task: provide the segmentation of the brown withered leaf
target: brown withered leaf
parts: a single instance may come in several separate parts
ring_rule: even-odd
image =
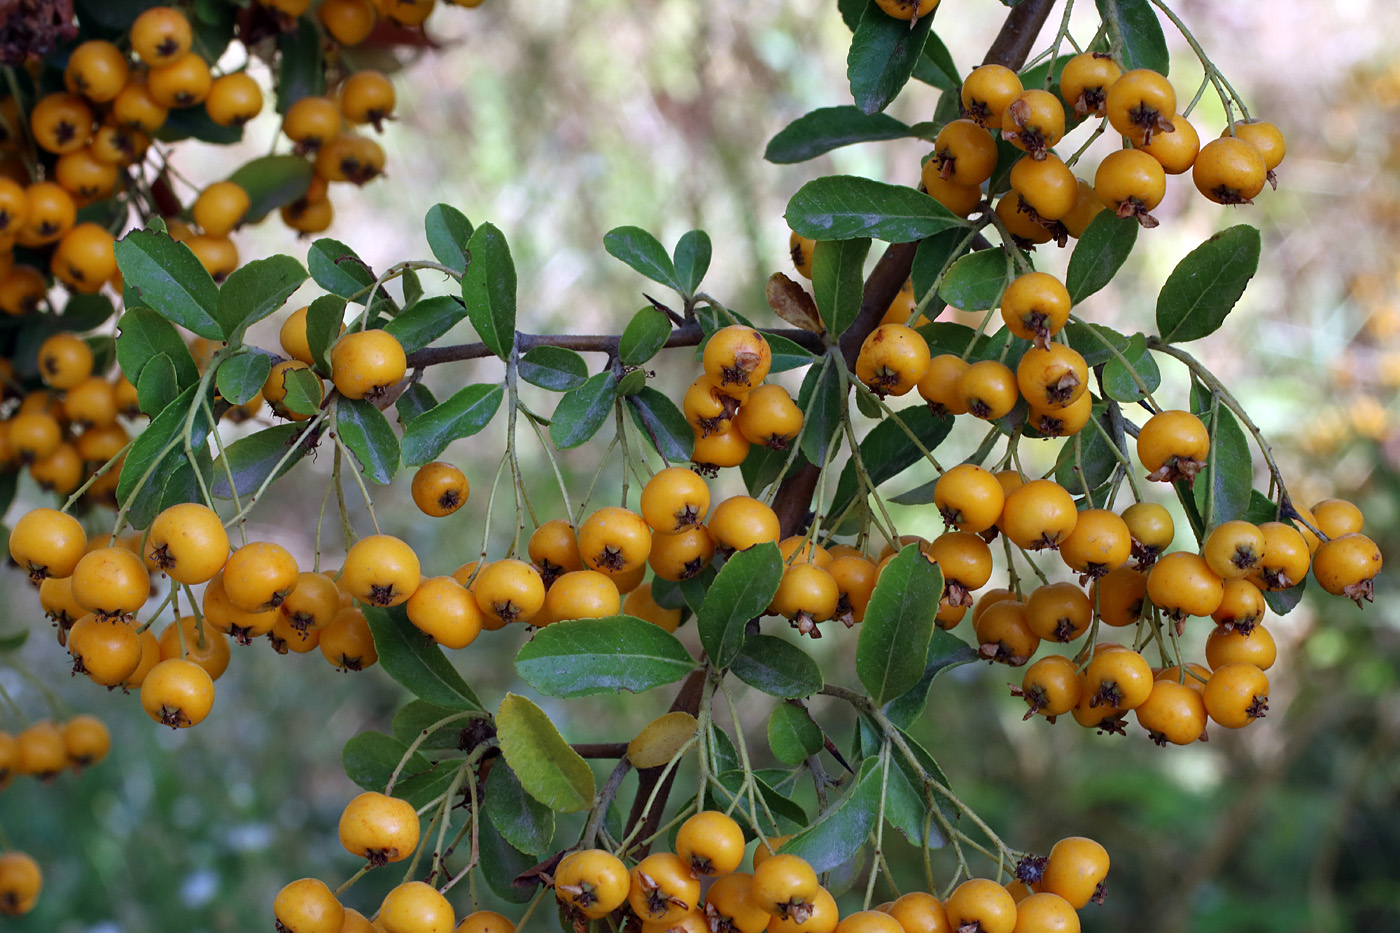
[[[825,329],[814,300],[802,286],[782,273],[774,273],[769,279],[766,285],[766,298],[773,311],[783,320],[797,327],[815,333],[822,333]]]

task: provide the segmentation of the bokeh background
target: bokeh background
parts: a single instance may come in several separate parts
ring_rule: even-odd
[[[766,139],[808,109],[850,102],[843,71],[849,34],[830,0],[656,0],[645,5],[607,0],[489,0],[472,11],[444,6],[427,24],[435,49],[349,52],[354,65],[397,68],[399,116],[384,133],[388,176],[361,191],[333,191],[338,219],[330,231],[379,269],[398,259],[428,257],[421,217],[440,200],[506,232],[519,273],[523,329],[616,332],[652,286],[602,251],[602,234],[621,223],[644,226],[669,245],[692,226],[709,231],[716,249],[706,289],[733,307],[768,322],[761,286],[771,271],[788,270],[784,203],[806,179],[838,171],[912,184],[927,145],[908,141],[854,147],[797,167],[763,163]],[[1012,845],[1043,852],[1063,834],[1093,835],[1113,854],[1108,903],[1085,917],[1088,931],[1400,931],[1400,699],[1395,588],[1383,577],[1373,606],[1310,600],[1271,627],[1280,645],[1268,718],[1238,735],[1214,728],[1208,745],[1159,750],[1140,734],[1101,738],[1066,721],[1024,723],[1004,684],[1020,673],[971,665],[939,679],[919,733],[962,793]],[[1239,210],[1210,205],[1179,177],[1124,275],[1080,310],[1125,332],[1151,329],[1156,290],[1179,258],[1215,230],[1244,221],[1262,228],[1266,248],[1259,273],[1224,330],[1194,350],[1232,386],[1269,436],[1298,502],[1339,495],[1360,503],[1385,554],[1397,554],[1400,452],[1394,397],[1400,382],[1400,181],[1395,153],[1400,136],[1400,7],[1388,0],[1230,4],[1183,0],[1172,4],[1259,116],[1277,122],[1289,139],[1278,190]],[[358,867],[334,836],[339,810],[356,790],[339,767],[341,745],[363,729],[384,729],[407,695],[379,670],[340,675],[318,655],[277,657],[264,643],[238,650],[209,721],[184,733],[154,728],[135,700],[74,678],[21,574],[6,570],[0,632],[32,627],[30,644],[0,661],[0,682],[28,719],[93,711],[110,725],[116,744],[108,762],[44,786],[22,779],[0,794],[0,822],[11,844],[39,856],[47,882],[37,910],[6,928],[31,932],[270,929],[272,896],[285,881],[312,874],[335,885]],[[505,432],[503,420],[447,451],[474,482],[474,499],[451,519],[431,521],[413,511],[405,477],[375,494],[381,523],[425,554],[425,573],[448,573],[480,549],[482,508]],[[276,537],[310,564],[315,513],[331,458],[300,466],[253,516],[249,536]],[[670,701],[663,692],[544,705],[572,741],[626,740]],[[1006,9],[995,0],[946,0],[934,26],[964,73],[979,62]],[[511,686],[510,659],[525,633],[487,634],[453,659],[489,704]],[[276,118],[262,117],[240,151],[189,144],[176,162],[195,185],[221,178],[274,142]],[[854,634],[838,631],[812,647],[834,682],[854,683]],[[271,223],[237,238],[245,259],[306,247]],[[1187,45],[1167,26],[1177,94],[1188,100],[1203,72]],[[483,361],[430,373],[440,397],[469,382],[500,379],[499,365]],[[938,91],[913,83],[891,110],[909,123],[931,117]],[[523,452],[539,509],[559,511],[546,466],[528,441]],[[741,723],[758,749],[771,699],[743,694]],[[597,443],[564,458],[574,487],[585,486],[603,449]],[[346,898],[368,914],[396,875],[386,869]],[[1206,140],[1221,131],[1223,112],[1209,93],[1191,118]],[[657,379],[674,391],[689,381],[690,358],[678,353]],[[1160,399],[1185,403],[1184,375],[1166,362]],[[817,702],[813,713],[838,735],[849,734],[845,711]],[[955,432],[941,458],[956,461],[977,443],[974,430]],[[910,508],[898,516],[911,531],[936,531],[936,515]],[[1081,1],[1071,20],[1081,43],[1093,33],[1093,8]],[[896,870],[914,884],[917,853],[895,851]],[[1062,271],[1068,253],[1041,247],[1037,262]],[[616,497],[617,461],[604,467],[604,498]],[[916,470],[889,485],[895,493],[929,478]],[[489,533],[498,552],[509,536],[508,517]],[[7,520],[42,497],[26,487]],[[716,483],[717,496],[740,491],[737,475]],[[332,520],[325,566],[339,562]],[[275,323],[256,335],[275,346]],[[7,707],[4,728],[24,725]]]

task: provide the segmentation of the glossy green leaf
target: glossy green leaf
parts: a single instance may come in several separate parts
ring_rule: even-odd
[[[448,331],[466,316],[466,309],[462,302],[454,296],[436,296],[421,300],[405,311],[386,323],[383,329],[398,340],[406,353],[411,353],[430,344]]]
[[[1009,282],[1008,275],[1009,263],[1006,255],[999,247],[977,251],[959,258],[949,269],[939,289],[939,296],[950,305],[961,310],[980,311],[997,307],[1002,293]]]
[[[111,299],[103,293],[92,294],[74,293],[68,297],[67,302],[58,318],[58,322],[63,330],[78,333],[92,330],[107,322],[115,312],[115,307]]]
[[[409,622],[403,605],[386,609],[366,605],[362,607],[372,632],[380,665],[392,678],[419,698],[444,708],[458,710],[482,710],[481,702],[443,653],[442,649]]]
[[[1303,581],[1292,587],[1282,590],[1270,590],[1263,593],[1264,600],[1270,611],[1277,615],[1285,615],[1291,612],[1300,602],[1307,586],[1308,579],[1306,576]]]
[[[198,335],[214,340],[223,340],[222,327],[212,314],[219,301],[217,285],[188,246],[172,239],[167,234],[133,229],[115,243],[114,252],[123,277],[125,291],[136,296],[140,306],[151,308],[168,320]]]
[[[814,353],[793,340],[776,334],[767,334],[766,338],[769,344],[772,355],[770,375],[800,368],[811,364],[815,358]]]
[[[136,384],[142,369],[153,358],[163,355],[174,364],[178,380],[183,386],[198,382],[199,372],[186,344],[172,324],[154,310],[137,307],[124,313],[119,322],[119,335],[116,342],[117,361],[127,378]]]
[[[930,691],[935,678],[945,670],[979,660],[977,652],[964,641],[948,631],[938,629],[933,632],[925,658],[923,671],[917,682],[913,686],[890,702],[887,711],[889,718],[900,728],[909,728],[922,715],[927,706]]]
[[[224,360],[220,365],[216,374],[216,386],[220,395],[232,405],[243,405],[258,395],[267,379],[272,365],[271,357],[263,353],[254,351],[240,354]]]
[[[852,96],[858,108],[868,115],[884,110],[895,98],[910,78],[923,53],[923,48],[931,29],[933,13],[921,18],[912,27],[908,21],[892,17],[872,3],[867,8],[854,33],[848,54],[847,69]]]
[[[312,277],[319,286],[332,295],[366,305],[370,296],[368,290],[375,282],[376,276],[370,268],[349,246],[330,238],[316,239],[309,250],[307,266]]]
[[[904,761],[894,762],[897,754],[891,758],[886,786],[886,796],[884,812],[886,822],[900,832],[911,845],[921,846],[923,842],[925,823],[928,818],[928,799],[922,790],[900,766]],[[937,838],[941,844],[941,836],[938,832],[938,823],[930,824],[931,838]]]
[[[757,497],[763,490],[776,481],[790,455],[791,450],[778,450],[762,445],[751,445],[745,459],[740,465],[740,472],[749,495]],[[800,470],[803,464],[808,463],[799,450],[793,465],[789,468],[789,472]]]
[[[438,401],[431,391],[421,383],[414,383],[407,388],[395,403],[397,418],[401,426],[406,427],[415,419],[438,405]]]
[[[566,449],[581,445],[595,435],[606,420],[617,397],[617,379],[610,370],[593,375],[582,385],[565,393],[556,407],[550,427],[550,436],[556,447]]]
[[[604,236],[604,245],[608,253],[626,264],[645,277],[674,289],[679,292],[684,292],[672,260],[660,242],[647,231],[635,226],[622,226],[611,230]]]
[[[557,622],[542,629],[519,650],[515,666],[523,679],[542,693],[550,696],[571,697],[623,691],[639,693],[679,680],[696,667],[688,651],[675,636],[653,624],[630,616],[619,615],[600,619],[585,619]]]
[[[682,289],[682,294],[689,296],[697,291],[709,267],[712,254],[712,246],[710,238],[703,230],[692,230],[682,235],[675,248],[673,258],[678,283]]]
[[[163,352],[148,361],[141,371],[136,383],[138,407],[145,415],[154,416],[166,408],[179,394],[180,388],[175,368],[169,356]]]
[[[425,232],[430,249],[438,262],[461,273],[466,269],[469,243],[474,231],[473,225],[461,211],[447,204],[439,203],[430,208],[425,218]]]
[[[1161,375],[1154,356],[1148,348],[1145,336],[1139,333],[1130,337],[1128,345],[1121,350],[1123,361],[1115,357],[1107,361],[1104,367],[1102,383],[1104,394],[1121,403],[1134,403],[1146,398],[1147,392],[1155,391],[1161,383]]]
[[[693,431],[682,412],[668,396],[654,388],[646,387],[627,398],[626,407],[634,422],[658,453],[668,462],[687,462],[693,454],[695,440]]]
[[[346,775],[357,785],[366,790],[383,791],[393,773],[407,752],[407,745],[386,734],[378,732],[365,732],[351,738],[343,747],[342,762]],[[410,774],[426,770],[430,767],[429,762],[416,752],[407,762],[402,773]]]
[[[1128,346],[1129,337],[1103,325],[1088,323],[1081,324],[1071,322],[1062,331],[1071,346],[1084,357],[1087,366],[1094,367],[1106,362],[1114,357],[1113,348],[1121,352]]]
[[[852,105],[819,108],[798,118],[776,134],[768,143],[764,156],[767,161],[777,164],[792,164],[808,160],[840,147],[865,142],[897,139],[909,136],[910,130],[906,124],[884,113],[869,114]]]
[[[518,371],[521,379],[539,387],[558,392],[565,392],[582,386],[588,379],[588,367],[582,356],[572,350],[546,345],[539,345],[529,349],[518,361]]]
[[[480,868],[488,886],[497,897],[514,904],[525,904],[533,898],[537,888],[534,884],[517,886],[512,883],[514,879],[534,866],[540,859],[535,855],[521,852],[510,845],[489,820],[481,821],[479,830]]]
[[[321,31],[310,17],[300,17],[294,29],[279,34],[277,42],[279,51],[276,109],[279,114],[284,114],[293,103],[305,97],[324,95],[326,87]]]
[[[735,656],[730,666],[731,672],[748,685],[770,695],[783,698],[803,698],[817,693],[825,684],[817,662],[801,648],[787,640],[770,635],[754,634],[746,638],[739,654]]]
[[[619,359],[625,366],[639,366],[651,359],[663,348],[672,331],[672,323],[666,314],[649,305],[636,312],[620,336],[618,353]]]
[[[504,396],[504,388],[499,384],[476,384],[465,387],[431,410],[415,418],[405,430],[402,446],[403,462],[409,466],[418,466],[435,460],[452,441],[471,436],[482,430],[494,416]]]
[[[1082,494],[1086,485],[1091,490],[1096,489],[1108,480],[1119,463],[1113,449],[1102,433],[1091,427],[1087,427],[1063,443],[1056,465],[1055,481],[1075,495]],[[1106,416],[1106,406],[1100,401],[1093,406],[1092,417],[1098,420],[1112,433],[1109,420]],[[1079,471],[1080,467],[1084,473],[1081,480]]]
[[[970,360],[982,358],[988,338],[979,335],[969,326],[952,322],[936,321],[930,324],[922,325],[916,328],[930,346],[931,355],[949,354],[961,357],[967,351]],[[968,351],[969,344],[973,349]]]
[[[428,750],[440,749],[459,750],[462,730],[469,721],[461,716],[462,711],[441,707],[420,699],[413,699],[394,715],[392,726],[393,734],[398,741],[409,744],[422,738],[421,748]],[[444,725],[437,725],[450,717],[456,717]]]
[[[1249,438],[1232,413],[1221,402],[1212,415],[1210,397],[1197,386],[1192,390],[1192,410],[1204,422],[1210,433],[1211,443],[1206,467],[1196,475],[1192,488],[1195,503],[1202,516],[1206,518],[1208,527],[1243,516],[1249,508],[1253,491],[1253,466]],[[1213,491],[1213,517],[1208,506],[1208,499]]]
[[[913,688],[922,677],[943,585],[942,576],[937,567],[929,562],[917,545],[907,545],[882,571],[867,608],[857,644],[857,674],[874,701],[883,704]]]
[[[507,241],[499,229],[488,223],[476,228],[468,244],[470,262],[462,281],[462,295],[473,326],[482,340],[502,360],[509,359],[516,336],[516,272]]]
[[[800,388],[797,404],[804,411],[804,423],[800,441],[801,450],[811,463],[823,463],[832,440],[840,430],[842,413],[845,400],[841,390],[841,377],[837,369],[838,363],[831,362],[824,366],[816,365],[809,370]]]
[[[289,411],[302,415],[312,415],[317,411],[324,398],[324,390],[320,377],[308,369],[289,369],[281,371],[282,383],[286,392],[281,404]]]
[[[922,56],[915,65],[913,77],[944,91],[952,90],[958,88],[962,80],[961,75],[947,47],[936,33],[931,32],[924,45]]]
[[[278,476],[283,475],[300,461],[311,449],[309,437],[301,440],[298,449],[288,457],[288,452],[307,429],[304,424],[281,424],[258,431],[225,446],[225,455],[216,462],[213,471],[212,493],[222,498],[233,498],[228,474],[231,470],[239,496],[246,496],[254,491],[282,464]]]
[[[928,195],[910,187],[888,184],[857,176],[839,175],[819,178],[805,184],[789,201],[785,215],[789,227],[801,235],[818,240],[836,240],[869,237],[892,243],[911,242],[954,227],[966,227],[966,222]]]
[[[575,752],[542,710],[528,698],[508,693],[498,709],[495,721],[502,754],[527,793],[556,812],[568,813],[586,810],[591,806],[595,790],[594,776],[586,761]]]
[[[1248,225],[1236,225],[1212,236],[1182,259],[1169,276],[1158,296],[1155,321],[1164,342],[1177,343],[1198,339],[1216,331],[1240,298],[1258,267],[1261,250],[1261,238],[1258,230]]]
[[[308,307],[306,318],[306,328],[308,347],[317,370],[328,375],[331,371],[328,353],[343,329],[345,311],[347,303],[345,299],[334,295],[316,297]]]
[[[795,767],[824,748],[823,733],[803,707],[785,702],[778,704],[770,714],[767,725],[767,739],[774,757],[784,764]]]
[[[230,341],[240,340],[245,328],[279,310],[287,300],[307,280],[308,274],[298,261],[289,256],[279,255],[263,259],[253,260],[234,270],[219,290],[216,316],[223,329],[224,339]]]
[[[780,852],[798,855],[807,861],[816,872],[832,871],[854,857],[865,844],[877,818],[880,797],[881,775],[878,767],[874,767],[875,759],[868,759],[848,793],[830,807],[809,827],[796,835],[781,847]]]
[[[955,228],[940,232],[924,239],[917,248],[911,269],[911,280],[916,298],[920,300],[942,282],[940,278],[945,268],[960,250],[967,250],[964,231]],[[945,302],[936,295],[928,303],[924,314],[931,320],[945,307]]]
[[[716,668],[726,668],[741,651],[745,640],[745,628],[749,620],[761,616],[766,610],[777,590],[783,571],[782,559],[776,544],[768,542],[732,554],[710,585],[698,614],[697,624],[701,642]]]
[[[117,487],[117,501],[129,509],[128,516],[135,527],[145,527],[154,517],[166,480],[184,456],[181,443],[191,406],[196,403],[198,386],[192,385],[187,388],[142,431],[128,451]],[[205,443],[210,424],[201,406],[190,423],[192,447],[199,448]]]
[[[1122,266],[1130,254],[1136,241],[1140,225],[1134,217],[1118,218],[1114,212],[1106,210],[1095,216],[1083,233],[1076,241],[1065,276],[1065,284],[1073,304],[1077,304],[1107,285]]]
[[[812,261],[812,283],[813,295],[828,333],[834,338],[844,333],[855,320],[860,311],[864,290],[864,267],[871,243],[867,237],[845,240],[819,241],[816,245]]]
[[[1163,75],[1169,74],[1170,59],[1164,34],[1155,10],[1147,0],[1095,0],[1101,18],[1111,33],[1120,36],[1125,69],[1143,68],[1153,70]]]
[[[523,852],[543,856],[548,850],[556,828],[554,812],[527,793],[511,768],[505,763],[492,767],[484,786],[482,813],[511,846]]]
[[[377,484],[389,484],[398,471],[400,458],[399,440],[382,411],[372,403],[342,397],[336,402],[335,425],[340,438],[359,462],[362,473]]]
[[[272,155],[254,159],[244,164],[228,178],[246,191],[249,196],[250,204],[243,223],[258,224],[270,213],[303,197],[308,191],[314,175],[313,164],[305,158],[293,155]]]

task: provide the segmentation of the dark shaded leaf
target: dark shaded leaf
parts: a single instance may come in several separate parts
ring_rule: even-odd
[[[1133,335],[1121,352],[1126,364],[1115,357],[1107,361],[1104,367],[1102,383],[1104,393],[1110,398],[1122,403],[1134,403],[1146,398],[1148,392],[1155,391],[1161,383],[1160,372],[1154,357],[1147,345],[1145,336],[1139,333]]]
[[[138,384],[141,371],[150,360],[162,355],[173,364],[178,383],[184,387],[199,381],[199,372],[186,344],[173,325],[156,311],[146,308],[135,308],[124,313],[119,322],[119,335],[116,342],[117,361],[124,374],[134,384]]]
[[[626,264],[645,277],[683,293],[684,289],[679,281],[676,270],[671,258],[658,240],[647,231],[635,226],[622,226],[611,230],[604,236],[604,244],[608,253]]]
[[[606,420],[617,397],[617,379],[610,370],[593,375],[582,385],[566,393],[556,407],[550,429],[550,436],[557,448],[566,449],[578,446],[590,439],[601,427]]]
[[[923,48],[931,29],[933,13],[921,18],[911,27],[908,21],[891,17],[873,4],[868,5],[854,34],[848,54],[847,72],[853,98],[858,108],[869,115],[884,110],[894,99],[910,78],[923,53]]]
[[[370,297],[368,290],[373,284],[376,278],[372,270],[349,246],[330,238],[322,238],[315,241],[309,249],[307,266],[312,277],[319,286],[334,295],[366,305]]]
[[[1001,249],[993,248],[977,251],[959,258],[949,269],[939,289],[939,296],[950,305],[961,310],[985,310],[997,307],[1001,294],[1009,282],[1007,256]]]
[[[887,709],[887,716],[900,728],[909,729],[925,711],[934,679],[942,672],[980,659],[977,652],[965,642],[950,632],[938,629],[932,633],[921,677],[909,690],[893,699]]]
[[[216,462],[213,472],[212,493],[223,498],[233,498],[227,472],[232,472],[239,496],[247,496],[261,485],[288,453],[295,440],[305,432],[307,426],[300,424],[281,424],[259,431],[225,446],[225,455]],[[310,450],[308,436],[291,456],[287,457],[278,475],[283,475],[300,461]]]
[[[316,368],[320,372],[328,375],[331,371],[329,360],[330,349],[344,329],[344,315],[347,303],[345,299],[334,295],[316,297],[308,307],[306,318],[306,328],[308,347]]]
[[[907,545],[881,572],[861,626],[857,650],[857,673],[873,700],[881,705],[913,688],[922,678],[943,584],[939,568],[929,562],[917,545]]]
[[[796,766],[820,751],[824,748],[823,733],[803,707],[789,703],[779,703],[770,714],[767,725],[767,737],[769,746],[775,758],[787,766]]]
[[[547,696],[572,697],[623,691],[639,693],[677,681],[696,668],[694,660],[677,638],[654,624],[630,616],[621,615],[604,618],[556,622],[542,629],[519,650],[514,663],[523,680]]]
[[[864,289],[864,267],[871,243],[867,237],[845,240],[819,241],[816,245],[812,262],[812,279],[813,295],[828,333],[835,339],[845,332],[855,320],[860,311]]]
[[[479,710],[483,708],[479,699],[444,655],[442,649],[408,621],[406,610],[402,605],[386,609],[366,605],[362,608],[372,631],[380,665],[391,677],[417,697],[443,708],[458,710]]]
[[[393,773],[407,752],[407,745],[386,734],[378,732],[365,732],[353,737],[345,744],[342,755],[342,762],[346,775],[357,785],[366,790],[383,791]],[[408,759],[403,773],[410,774],[427,770],[430,766],[428,761],[416,753]]]
[[[141,371],[140,376],[136,382],[138,406],[143,413],[149,416],[154,416],[164,409],[179,395],[180,389],[174,365],[167,354],[160,353],[148,361]]]
[[[1216,331],[1239,299],[1258,267],[1261,249],[1259,230],[1247,225],[1237,225],[1214,235],[1182,259],[1169,276],[1158,296],[1155,321],[1164,342],[1177,343],[1198,339]]]
[[[474,228],[470,221],[461,211],[447,204],[439,203],[430,208],[425,218],[425,232],[430,249],[438,262],[460,273],[465,271],[467,264],[466,254]]]
[[[486,426],[499,408],[504,395],[504,388],[499,384],[476,384],[465,387],[437,406],[413,419],[404,432],[402,451],[404,463],[409,466],[418,466],[435,460],[452,441],[476,434]]]
[[[1155,11],[1147,0],[1096,0],[1096,5],[1103,21],[1110,31],[1121,38],[1125,69],[1146,68],[1167,76],[1169,72],[1170,58],[1162,28]]]
[[[588,380],[588,367],[583,358],[576,352],[563,348],[545,345],[531,347],[518,361],[518,371],[521,378],[533,385],[553,391],[563,392],[581,387]]]
[[[303,197],[309,189],[314,173],[313,164],[305,158],[293,155],[273,155],[254,159],[244,164],[227,179],[237,184],[249,194],[250,206],[243,221],[247,224],[258,224],[270,213]]]
[[[897,413],[904,426],[887,417],[875,426],[860,443],[861,458],[870,479],[876,486],[897,475],[912,465],[923,460],[923,454],[906,433],[906,427],[927,450],[934,451],[952,429],[954,418],[950,415],[934,416],[926,405],[918,404],[901,409]],[[854,462],[848,462],[843,469],[828,514],[834,517],[842,514],[860,490],[860,483]]]
[[[316,24],[310,17],[300,17],[295,29],[280,34],[277,41],[279,52],[276,109],[279,114],[284,114],[293,103],[305,97],[323,95],[326,89],[321,33]]]
[[[123,278],[125,292],[136,295],[139,305],[151,308],[168,320],[198,335],[213,340],[223,340],[222,327],[212,314],[219,301],[217,286],[189,247],[172,239],[167,234],[133,229],[115,243],[115,253]]]
[[[837,240],[869,237],[892,243],[911,242],[954,227],[966,227],[966,222],[928,195],[910,187],[888,184],[857,176],[839,175],[815,179],[802,187],[789,201],[785,215],[790,228],[801,235],[818,240]]]
[[[492,767],[484,786],[482,810],[487,819],[511,846],[521,851],[536,855],[544,855],[548,850],[556,828],[554,812],[527,793],[510,767],[504,763]]]
[[[1073,304],[1079,303],[1108,284],[1129,256],[1136,241],[1140,225],[1135,218],[1118,218],[1114,212],[1106,210],[1096,216],[1077,240],[1068,265],[1065,284]]]
[[[391,482],[399,467],[400,452],[398,438],[381,410],[371,403],[342,397],[336,403],[335,424],[340,438],[359,461],[362,473],[376,483],[387,484]]]
[[[262,352],[254,351],[240,354],[224,360],[216,373],[216,386],[221,396],[233,405],[243,405],[258,395],[267,379],[272,365],[271,358]]]
[[[732,554],[710,585],[699,610],[697,622],[700,638],[713,664],[718,668],[727,667],[742,650],[745,628],[749,620],[764,614],[777,590],[783,571],[782,559],[776,544],[768,542]]]
[[[865,844],[877,818],[882,777],[875,758],[869,758],[863,764],[860,775],[849,793],[834,804],[809,827],[796,835],[781,847],[780,852],[798,855],[807,861],[815,871],[824,872],[834,869],[853,858]]]
[[[776,134],[767,145],[764,156],[767,161],[777,164],[789,164],[802,162],[838,148],[862,142],[898,139],[909,135],[910,129],[905,123],[883,113],[869,114],[852,105],[816,109],[798,118]]]
[[[508,359],[515,341],[516,307],[516,272],[506,239],[499,229],[488,223],[476,228],[468,244],[470,262],[462,281],[462,295],[473,326],[484,343],[501,359]]]
[[[782,638],[767,635],[757,634],[746,637],[740,654],[735,656],[730,666],[731,672],[748,685],[770,695],[785,698],[800,698],[814,695],[825,685],[819,665],[801,648]]]
[[[280,255],[263,259],[253,260],[234,270],[219,290],[216,316],[223,330],[225,340],[232,342],[240,341],[247,327],[279,310],[290,296],[305,282],[308,274],[298,261],[289,256]]]
[[[711,238],[702,230],[691,230],[684,234],[678,241],[674,251],[674,263],[678,283],[682,288],[682,294],[689,296],[697,291],[709,267],[712,254]]]
[[[804,423],[800,441],[801,450],[811,463],[823,463],[829,446],[840,429],[845,400],[841,390],[841,379],[836,367],[843,364],[829,362],[822,366],[815,366],[809,370],[801,386],[797,403],[804,413]]]
[[[1253,491],[1253,468],[1250,443],[1247,435],[1232,413],[1221,403],[1212,415],[1210,396],[1197,385],[1192,390],[1193,410],[1210,431],[1211,442],[1207,467],[1197,474],[1192,489],[1197,508],[1206,520],[1208,529],[1218,523],[1239,518],[1248,511]],[[1214,504],[1213,517],[1206,506],[1213,487]]]
[[[668,462],[682,462],[690,459],[694,449],[694,433],[683,413],[667,395],[653,388],[646,387],[627,398],[627,409],[634,422],[661,456]]]
[[[466,309],[462,302],[454,296],[435,296],[420,301],[385,324],[384,329],[398,340],[407,354],[429,345],[448,331],[466,316]]]

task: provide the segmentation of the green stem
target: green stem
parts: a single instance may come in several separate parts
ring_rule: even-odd
[[[489,714],[479,711],[464,711],[444,717],[423,730],[408,747],[391,774],[384,791],[385,796],[390,796],[397,781],[408,762],[423,744],[434,732],[454,722],[465,719],[489,718]],[[474,753],[488,746],[483,743]]]

